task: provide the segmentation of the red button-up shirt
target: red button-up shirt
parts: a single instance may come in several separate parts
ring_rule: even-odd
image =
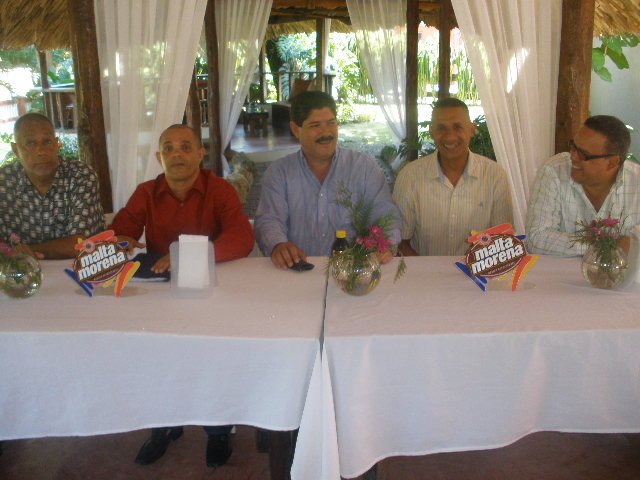
[[[199,175],[183,201],[176,198],[171,191],[163,173],[154,180],[148,181],[139,185],[123,209],[117,213],[110,228],[117,234],[139,239],[144,231],[148,251],[165,254],[169,253],[169,247],[172,242],[177,241],[180,234],[206,235],[213,241],[216,263],[246,257],[252,250],[254,243],[253,231],[248,219],[242,212],[242,207],[235,190],[227,181],[216,176],[210,171],[201,169]]]

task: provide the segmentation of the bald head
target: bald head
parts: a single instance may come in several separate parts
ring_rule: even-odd
[[[193,128],[187,125],[179,124],[173,124],[165,129],[161,134],[159,140],[159,146],[162,146],[163,141],[167,133],[171,131],[178,130],[185,130],[191,132],[192,135],[195,142],[194,144],[199,148],[202,146],[201,142],[200,137]]]
[[[45,126],[48,126],[53,136],[55,136],[55,130],[53,125],[50,119],[44,115],[36,112],[30,112],[20,117],[15,123],[14,126],[14,138],[17,140],[20,135],[22,135],[27,128],[32,125],[37,124]]]

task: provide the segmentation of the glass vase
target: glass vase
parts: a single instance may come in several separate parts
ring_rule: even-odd
[[[3,262],[0,273],[0,287],[8,296],[16,298],[25,298],[34,294],[40,287],[42,279],[42,275],[40,266],[37,260],[33,257],[27,254],[20,253],[7,257]]]
[[[604,289],[612,289],[621,285],[626,275],[628,268],[628,263],[626,254],[619,246],[614,249],[603,251],[595,245],[591,245],[585,253],[582,259],[582,272],[585,279],[594,287]]]
[[[332,272],[333,278],[342,291],[350,295],[361,296],[369,293],[378,285],[381,276],[380,264],[376,253],[371,253],[363,256],[342,255],[333,263]]]

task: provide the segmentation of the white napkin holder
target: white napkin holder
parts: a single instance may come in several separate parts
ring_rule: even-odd
[[[216,284],[215,263],[215,257],[213,245],[206,236],[188,235],[180,235],[179,240],[170,244],[171,282],[172,295],[182,297],[193,297],[210,296]]]

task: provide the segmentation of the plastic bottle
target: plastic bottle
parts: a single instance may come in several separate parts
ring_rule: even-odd
[[[346,238],[346,230],[336,230],[336,237],[332,247],[331,255],[334,256],[339,255],[349,247],[348,242]]]

